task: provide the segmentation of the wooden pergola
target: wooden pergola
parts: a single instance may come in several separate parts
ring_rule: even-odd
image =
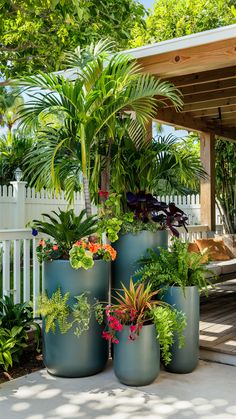
[[[143,71],[154,75],[159,78],[173,82],[181,92],[184,104],[182,110],[177,112],[171,103],[166,101],[164,107],[158,110],[155,120],[159,122],[199,133],[201,145],[201,159],[208,176],[207,180],[201,181],[201,223],[209,226],[209,230],[215,231],[215,135],[220,136],[232,141],[236,141],[236,25],[231,25],[226,27],[199,33],[126,51],[139,61]]]

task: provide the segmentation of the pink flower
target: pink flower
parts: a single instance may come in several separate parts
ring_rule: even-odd
[[[123,327],[121,323],[120,323],[118,319],[117,319],[113,316],[108,316],[109,326],[112,329],[119,331],[121,331]]]
[[[112,343],[118,344],[119,342],[119,340],[117,338],[113,337],[112,339]]]
[[[107,339],[105,340],[109,340],[113,339],[113,337],[109,332],[103,331],[102,334],[102,338]]]
[[[136,325],[131,325],[130,328],[131,333],[132,332],[136,332],[138,327],[137,323]]]
[[[108,321],[109,320],[110,312],[110,307],[112,306],[108,305],[107,304],[105,312],[107,317],[108,317]]]
[[[58,245],[53,245],[52,249],[55,251],[58,250]]]
[[[136,311],[133,307],[130,312],[130,317],[132,323],[135,319],[136,315]]]

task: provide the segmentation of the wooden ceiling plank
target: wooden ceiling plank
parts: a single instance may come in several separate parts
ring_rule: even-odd
[[[224,108],[232,105],[236,105],[236,98],[231,98],[227,99],[209,100],[204,101],[206,102],[202,102],[191,104],[184,104],[183,107],[182,112],[202,111],[206,109],[213,109],[216,107],[224,107]]]
[[[203,93],[209,92],[213,92],[218,90],[229,89],[236,87],[236,75],[235,78],[233,78],[222,80],[218,80],[218,81],[201,84],[197,84],[190,86],[182,87],[180,90],[181,92],[184,96],[189,95]]]
[[[218,109],[220,108],[216,107],[211,109],[206,109],[198,111],[192,112],[193,117],[202,117],[217,116],[220,114]],[[220,107],[222,117],[226,118],[230,117],[231,114],[236,112],[236,106],[228,106],[224,107]]]
[[[205,71],[197,73],[196,72],[187,75],[174,77],[166,79],[167,80],[172,82],[176,85],[175,86],[180,88],[190,86],[208,83],[211,82],[216,82],[222,80],[232,79],[236,78],[236,64],[235,66],[211,70],[209,71]]]

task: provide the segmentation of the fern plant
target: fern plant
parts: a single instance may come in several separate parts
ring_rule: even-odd
[[[158,289],[164,285],[181,287],[184,291],[186,286],[197,286],[200,291],[204,291],[207,296],[208,291],[208,287],[212,283],[206,278],[206,274],[213,273],[207,268],[206,261],[204,263],[203,255],[199,253],[188,252],[188,242],[184,242],[174,236],[171,240],[171,245],[169,249],[158,248],[158,252],[153,251],[152,249],[148,249],[147,253],[147,257],[140,259],[141,268],[134,275],[140,277],[139,282],[144,282],[145,284],[148,280],[151,285],[152,290]]]
[[[67,211],[63,211],[59,208],[58,212],[52,211],[54,215],[46,214],[41,214],[49,221],[33,220],[33,228],[40,232],[48,235],[52,237],[58,245],[60,249],[63,249],[64,257],[68,257],[69,251],[72,247],[75,242],[89,236],[93,235],[96,231],[97,227],[97,223],[96,216],[91,216],[86,219],[86,211],[82,210],[78,216],[76,216],[73,209]]]
[[[59,287],[52,295],[50,299],[45,292],[41,297],[39,303],[39,313],[44,317],[46,334],[50,331],[55,333],[57,325],[61,333],[64,334],[74,326],[74,334],[78,337],[85,331],[89,329],[90,320],[93,312],[95,313],[95,317],[100,325],[103,321],[103,311],[101,315],[101,304],[97,303],[93,305],[89,303],[87,295],[84,293],[74,297],[74,304],[70,305],[68,302],[71,293],[67,292],[63,296]]]

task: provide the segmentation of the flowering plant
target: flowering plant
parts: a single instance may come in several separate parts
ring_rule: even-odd
[[[171,356],[170,349],[174,342],[176,335],[180,347],[184,345],[183,331],[186,325],[185,315],[162,301],[154,299],[159,291],[151,291],[151,287],[149,284],[145,287],[144,283],[138,284],[134,284],[131,278],[129,288],[122,285],[122,292],[117,292],[112,298],[116,300],[116,304],[108,305],[105,310],[107,319],[107,328],[103,331],[102,336],[104,339],[109,340],[113,343],[119,344],[119,334],[122,330],[124,325],[129,326],[130,333],[128,338],[130,342],[137,339],[143,327],[147,324],[155,324],[158,339],[159,339],[163,359],[166,365],[171,361]]]
[[[90,242],[90,241],[81,240],[74,243],[72,247],[69,251],[69,258],[72,268],[77,269],[82,267],[86,270],[90,268],[94,265],[94,260],[98,259],[102,259],[106,261],[115,260],[116,256],[116,251],[110,245]],[[49,240],[40,240],[39,244],[36,249],[37,254],[39,261],[47,261],[61,259],[68,259],[67,254],[61,246]]]

